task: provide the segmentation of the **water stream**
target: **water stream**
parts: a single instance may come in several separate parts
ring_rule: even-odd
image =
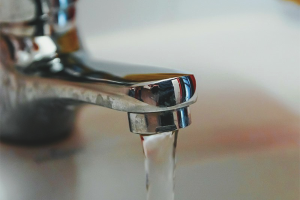
[[[141,136],[145,158],[146,181],[147,195],[147,200],[174,200],[174,185],[175,165],[176,163],[175,158],[175,154],[178,132],[177,130],[172,132],[167,132],[153,135],[145,136]]]

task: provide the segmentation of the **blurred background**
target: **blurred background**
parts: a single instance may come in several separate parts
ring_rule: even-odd
[[[79,4],[79,23],[82,35],[87,39],[87,48],[96,53],[95,57],[99,58],[152,65],[203,70],[220,73],[228,73],[235,74],[264,88],[281,100],[294,110],[300,111],[299,75],[300,51],[300,11],[297,2],[275,0],[257,1],[244,1],[230,0],[226,1],[216,0],[212,1],[178,0],[173,1],[163,0],[157,0],[149,2],[130,0],[121,2],[116,0],[108,1],[81,0]]]
[[[275,0],[248,0],[244,1],[230,0],[225,1],[217,0],[203,1],[197,0],[158,0],[148,1],[128,0],[124,1],[80,0],[78,4],[78,24],[82,38],[87,49],[95,59],[108,60],[181,69],[194,73],[197,80],[198,101],[192,108],[192,125],[180,131],[178,138],[175,198],[193,200],[300,200],[300,154],[299,150],[300,120],[300,7],[298,2]],[[103,108],[86,106],[78,117],[78,126],[73,136],[67,140],[55,145],[36,148],[14,147],[1,144],[0,180],[0,199],[26,200],[41,199],[146,199],[145,178],[142,149],[139,137],[129,132],[126,113],[118,112]]]

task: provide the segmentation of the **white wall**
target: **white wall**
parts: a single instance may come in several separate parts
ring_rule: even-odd
[[[279,0],[225,0],[153,0],[149,1],[137,0],[79,0],[79,22],[83,28],[82,32],[86,35],[105,34],[122,30],[164,23],[172,21],[177,21],[200,18],[223,17],[234,15],[257,12],[258,13],[275,12],[273,11],[284,10],[282,2]]]

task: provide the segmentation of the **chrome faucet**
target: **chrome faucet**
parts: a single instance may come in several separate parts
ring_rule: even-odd
[[[76,24],[76,0],[2,0],[0,7],[0,136],[2,141],[24,144],[43,144],[55,141],[68,136],[72,132],[75,117],[79,107],[84,104],[93,104],[121,111],[128,112],[129,127],[131,132],[146,135],[175,130],[187,127],[191,122],[189,105],[193,104],[196,100],[196,81],[192,74],[177,70],[117,63],[105,61],[97,62],[90,59],[83,47],[78,35]]]

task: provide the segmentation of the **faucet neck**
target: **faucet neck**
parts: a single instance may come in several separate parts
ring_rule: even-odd
[[[14,59],[17,65],[26,66],[26,65],[42,58],[49,58],[56,54],[65,53],[72,53],[83,49],[78,34],[76,24],[76,0],[69,0],[63,1],[51,0],[1,0],[5,2],[0,8],[0,36],[4,38],[13,47]]]
[[[70,30],[75,28],[76,10],[76,0],[63,0],[65,1],[57,0],[21,0],[23,1],[15,0],[2,0],[0,10],[0,31],[8,33],[17,36],[39,36],[61,34],[68,32]]]

